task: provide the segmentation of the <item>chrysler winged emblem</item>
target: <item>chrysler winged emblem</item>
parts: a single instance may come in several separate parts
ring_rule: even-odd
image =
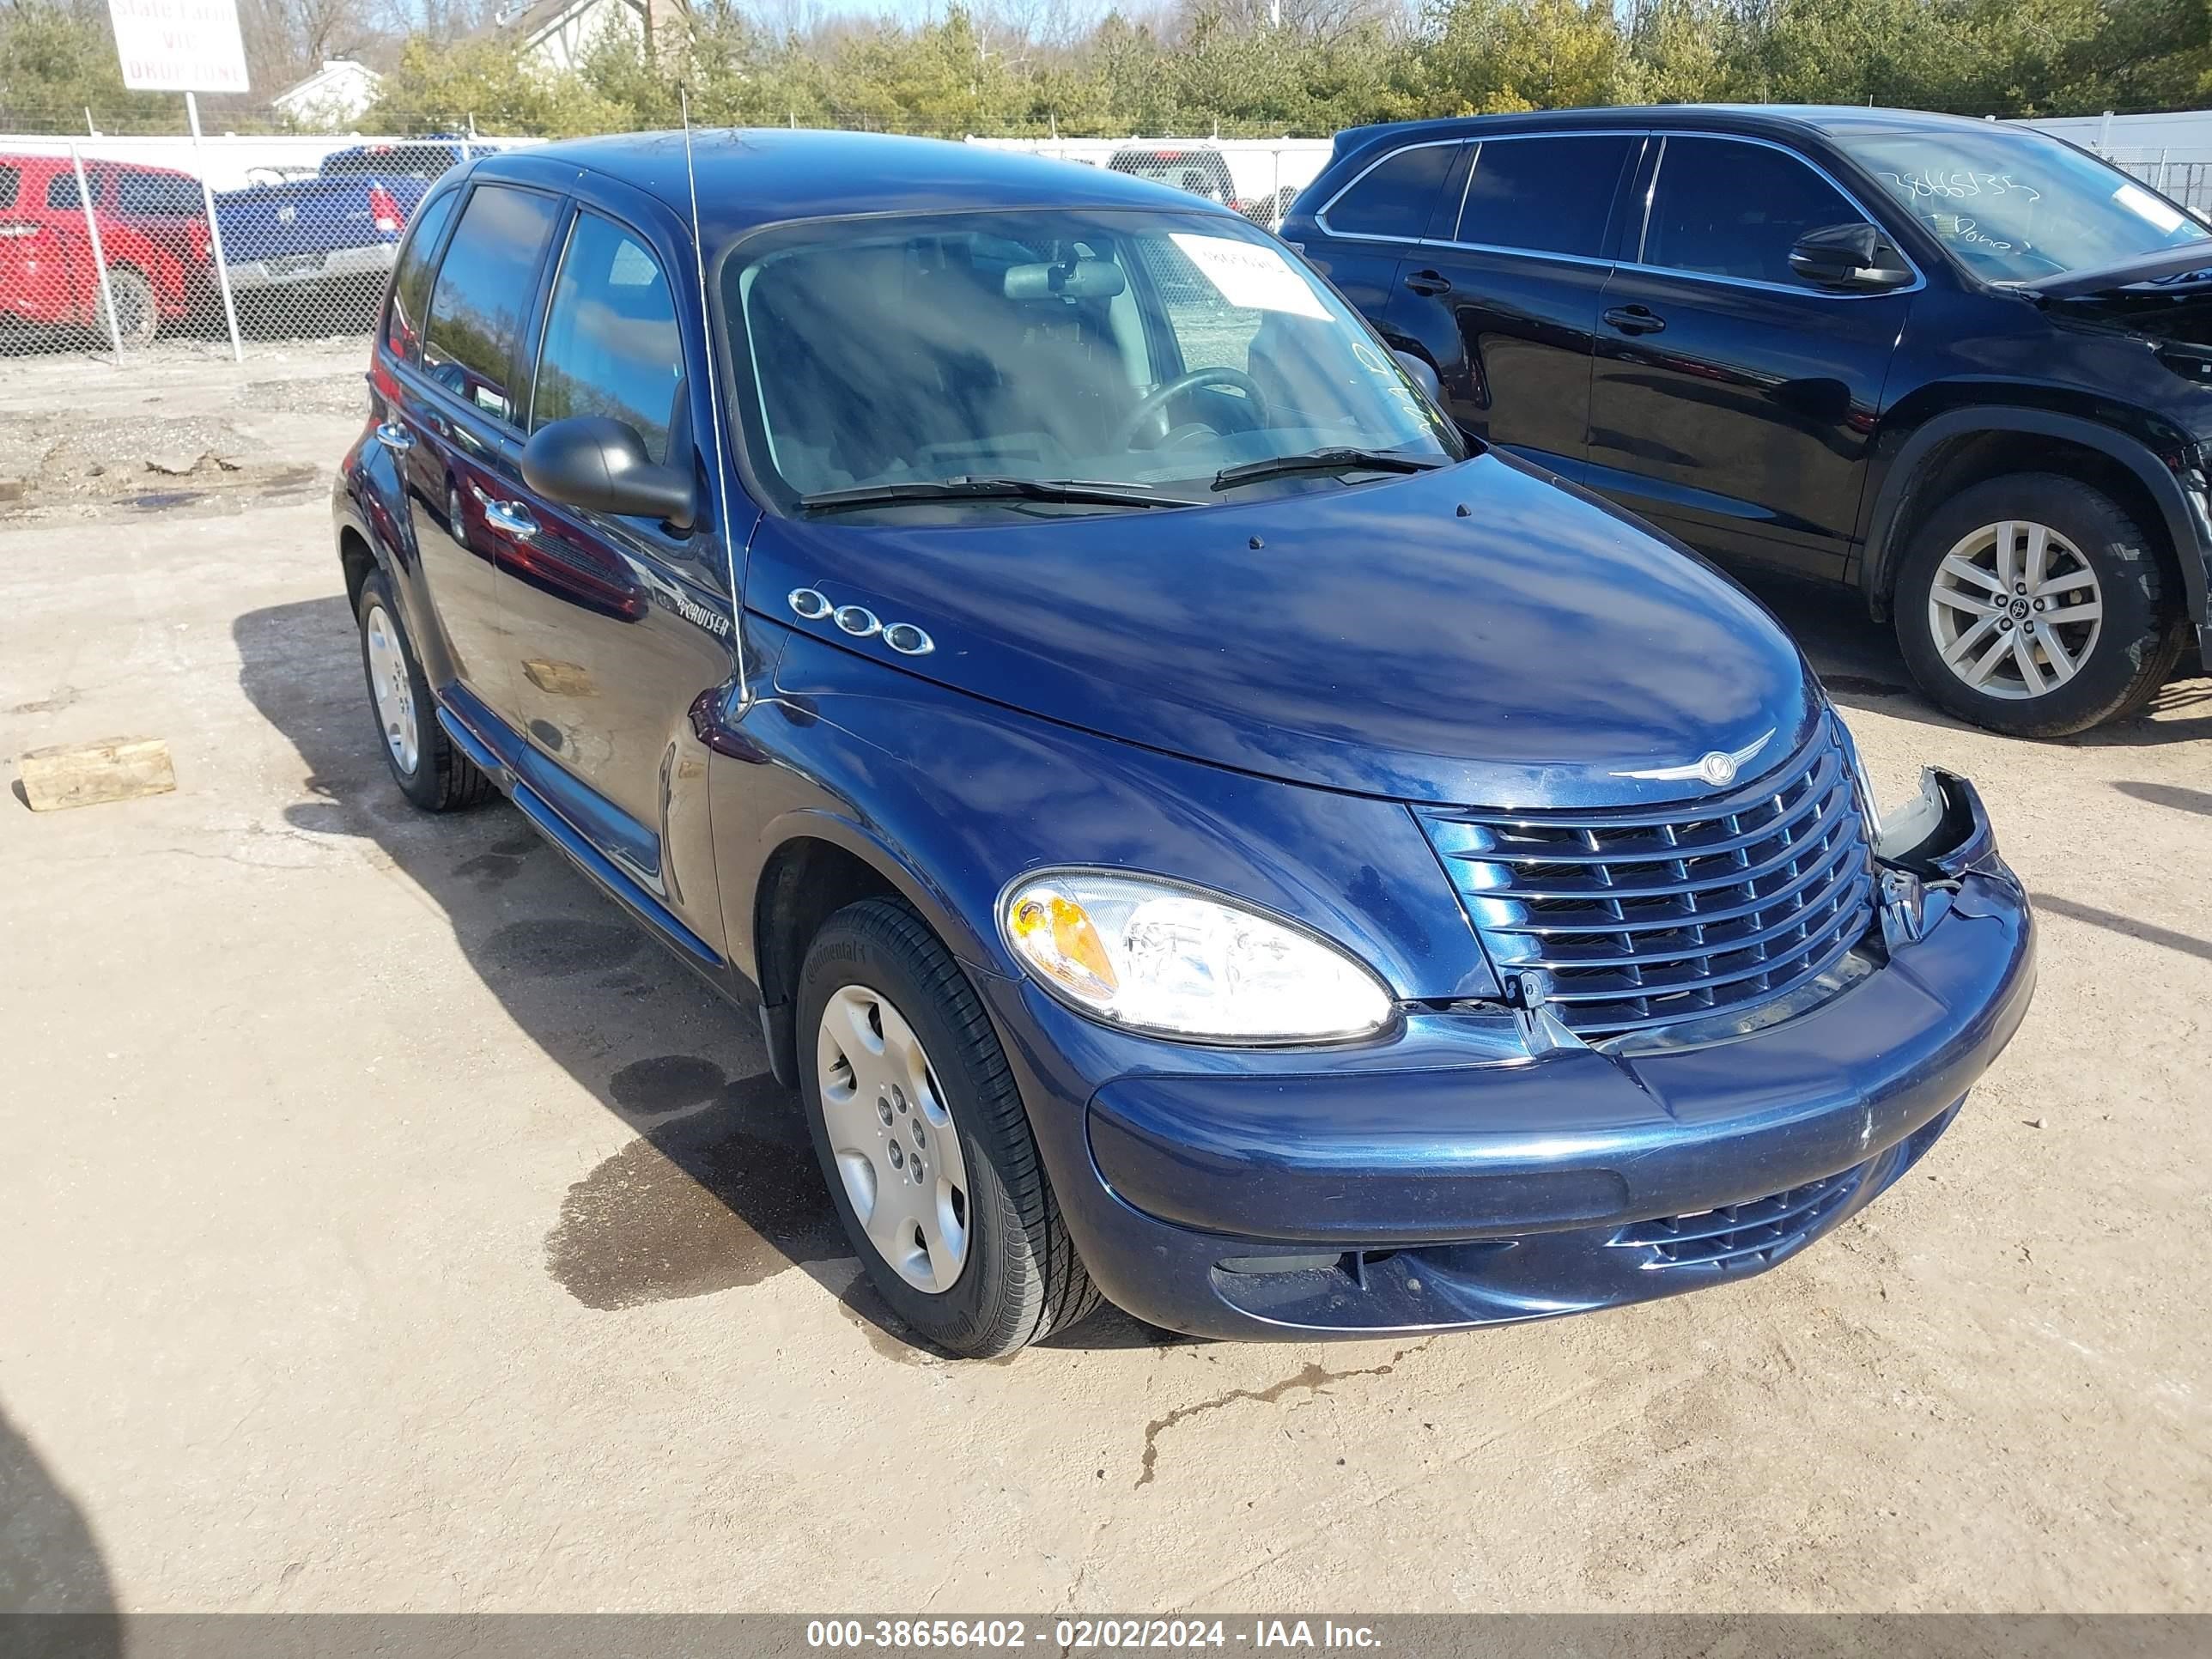
[[[1772,728],[1742,748],[1733,752],[1712,751],[1691,763],[1671,767],[1613,772],[1613,776],[1646,781],[1680,781],[1696,779],[1717,788],[1735,781],[1742,766],[1759,754],[1776,734]]]

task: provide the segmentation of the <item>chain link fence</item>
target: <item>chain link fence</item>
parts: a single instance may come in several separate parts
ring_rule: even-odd
[[[487,149],[534,141],[435,136],[389,137],[174,137],[142,134],[116,137],[0,135],[0,360],[73,352],[140,358],[155,349],[245,356],[259,343],[368,333],[409,222],[436,178]],[[1158,179],[1224,204],[1271,229],[1328,156],[1328,142],[1133,138],[1122,140],[970,140]]]
[[[492,145],[471,138],[210,139],[0,137],[0,358],[92,350],[130,357],[161,344],[193,346],[241,357],[257,342],[367,332],[411,214],[435,178]]]

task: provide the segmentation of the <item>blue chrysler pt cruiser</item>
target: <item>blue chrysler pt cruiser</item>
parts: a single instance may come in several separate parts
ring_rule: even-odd
[[[1162,1326],[1218,1336],[1356,1336],[1520,1320],[1629,1303],[1759,1273],[1842,1223],[1924,1154],[2023,1018],[2033,982],[2031,915],[1970,785],[1941,772],[1886,820],[1874,811],[1844,725],[1782,629],[1735,585],[1635,519],[1461,434],[1355,313],[1279,242],[1226,210],[1140,179],[926,141],[771,131],[606,138],[490,156],[439,183],[415,213],[374,349],[370,421],[335,490],[337,541],[380,735],[398,788],[434,812],[501,792],[649,931],[760,1018],[775,1073],[799,1091],[828,1189],[868,1274],[915,1332],[962,1355],[1004,1353],[1078,1321],[1103,1297]]]

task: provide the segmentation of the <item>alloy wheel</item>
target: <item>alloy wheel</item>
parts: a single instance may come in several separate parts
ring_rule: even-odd
[[[2094,570],[2075,544],[2046,524],[2010,520],[1984,526],[1962,537],[1936,567],[1928,599],[1929,623],[1942,662],[1963,684],[1987,696],[2014,702],[2039,697],[2069,682],[2092,656],[2101,632],[2104,598]]]
[[[957,1133],[927,1053],[911,1025],[888,999],[868,987],[848,983],[830,996],[817,1032],[817,1073],[823,1118],[836,1165],[854,1212],[874,1249],[904,1280],[924,1293],[942,1294],[956,1283],[966,1261],[971,1234],[968,1183]]]
[[[417,718],[407,663],[394,625],[381,605],[371,605],[363,619],[369,676],[379,721],[393,761],[404,775],[413,775],[421,753]]]

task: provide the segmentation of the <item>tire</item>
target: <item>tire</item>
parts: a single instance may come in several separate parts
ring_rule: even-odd
[[[114,267],[108,272],[108,288],[113,301],[115,326],[125,347],[142,348],[152,343],[159,331],[160,316],[154,290],[146,276],[129,267]]]
[[[1929,698],[1961,720],[2006,735],[2048,738],[2078,732],[2142,708],[2173,669],[2185,631],[2174,626],[2170,575],[2153,540],[2117,502],[2084,483],[2054,474],[2020,473],[1977,483],[1943,505],[1916,530],[1900,571],[1893,606],[1898,638],[1908,666]],[[2065,620],[2071,611],[2094,608],[2091,620]],[[2039,562],[2043,592],[2029,591]]]
[[[380,570],[373,572],[363,583],[356,608],[363,666],[380,750],[397,785],[410,802],[425,811],[441,812],[478,805],[494,793],[493,783],[452,742],[435,717],[436,706],[385,575]]]
[[[992,1025],[962,969],[916,914],[898,899],[871,898],[833,914],[809,945],[798,985],[799,1073],[808,1126],[834,1206],[872,1284],[894,1312],[926,1340],[957,1356],[980,1358],[1007,1354],[1085,1317],[1101,1300],[1078,1258],[1037,1152],[1024,1108]],[[894,1238],[895,1265],[879,1238]]]

